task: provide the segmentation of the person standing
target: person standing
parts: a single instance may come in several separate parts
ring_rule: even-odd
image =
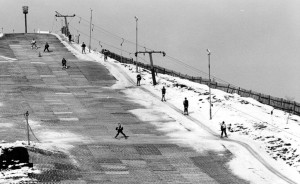
[[[162,92],[162,97],[161,101],[166,101],[165,97],[166,91],[165,87],[163,85]]]
[[[65,58],[63,58],[62,61],[62,65],[63,69],[66,69],[67,68],[66,64],[67,62]]]
[[[139,73],[137,76],[137,86],[140,86],[141,76]]]
[[[31,46],[32,50],[34,46],[36,49],[38,48],[36,44],[36,40],[33,38],[31,42]]]
[[[221,139],[223,136],[223,132],[226,138],[227,136],[226,129],[226,125],[224,121],[223,121],[221,125]]]
[[[184,102],[183,100],[184,109],[184,113],[182,114],[187,115],[188,115],[188,108],[189,104],[187,99],[186,96]]]
[[[123,132],[123,128],[121,124],[119,122],[117,128],[116,126],[117,133],[115,137],[116,139],[117,137],[120,133],[125,137],[126,140],[128,137],[129,136],[126,136]]]
[[[49,44],[46,42],[44,49],[44,53],[46,50],[49,52]]]
[[[86,46],[84,42],[83,42],[81,46],[82,48],[82,54],[85,53],[86,54],[85,50]]]

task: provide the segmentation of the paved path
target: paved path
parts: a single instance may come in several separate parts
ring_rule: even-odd
[[[0,49],[0,55],[17,59],[16,61],[10,60],[2,61],[0,67],[0,95],[1,135],[2,139],[11,142],[18,140],[25,140],[23,112],[29,111],[31,120],[38,122],[41,126],[32,128],[38,139],[45,140],[44,133],[48,131],[61,133],[70,132],[63,139],[70,139],[69,135],[74,135],[83,139],[72,142],[73,148],[68,155],[61,152],[54,153],[46,150],[30,148],[30,157],[35,166],[42,170],[43,174],[32,174],[31,178],[35,178],[41,183],[109,183],[129,184],[140,183],[183,183],[187,184],[202,183],[216,184],[220,183],[237,184],[242,184],[247,182],[235,176],[227,169],[226,164],[233,155],[228,151],[217,153],[212,152],[201,154],[186,146],[172,143],[166,135],[147,122],[143,122],[127,111],[132,109],[145,108],[128,100],[121,90],[114,90],[108,87],[115,83],[115,79],[104,66],[96,62],[77,59],[74,55],[65,48],[55,36],[47,34],[12,34],[0,39],[0,45],[7,45],[4,49]],[[125,127],[125,133],[131,135],[129,139],[114,139],[116,123],[122,123]],[[29,44],[33,36],[37,41],[38,45],[42,47],[37,50],[32,50]],[[70,68],[62,71],[61,64],[62,56],[66,58]],[[50,45],[50,52],[42,52],[46,40]],[[175,121],[171,119],[162,118],[161,121]],[[38,57],[40,52],[42,57]]]

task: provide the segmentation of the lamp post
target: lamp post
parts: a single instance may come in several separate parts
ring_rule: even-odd
[[[134,16],[136,17],[134,17],[136,21],[136,53],[138,52],[138,17]],[[136,73],[137,71],[138,73],[138,58],[136,54]]]
[[[211,100],[211,86],[210,71],[210,57],[211,53],[209,49],[207,49],[208,55],[208,62],[209,76],[209,104],[210,102],[209,106],[210,105],[209,111],[210,117],[210,121],[212,118],[212,114],[211,105],[212,107]]]
[[[27,133],[28,145],[30,145],[30,140],[29,131],[28,115],[29,116],[28,110],[24,115],[26,121],[27,129]]]
[[[28,12],[28,6],[24,6],[22,7],[23,9],[23,13],[25,16],[25,33],[27,33],[27,16],[26,16]]]

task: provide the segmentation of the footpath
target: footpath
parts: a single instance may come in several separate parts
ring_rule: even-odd
[[[33,183],[113,183],[126,184],[143,183],[147,184],[183,183],[187,184],[202,183],[216,184],[220,183],[241,184],[250,182],[242,179],[231,172],[227,164],[234,156],[229,150],[225,149],[218,151],[198,151],[185,144],[179,142],[170,138],[164,131],[159,129],[153,122],[172,124],[177,120],[162,112],[153,111],[129,98],[122,88],[112,88],[118,82],[105,66],[91,59],[76,56],[66,48],[56,36],[49,34],[7,34],[0,39],[0,54],[1,58],[0,77],[0,113],[1,139],[7,142],[24,141],[26,144],[26,126],[23,115],[27,110],[29,114],[29,123],[31,127],[31,145],[28,146],[30,161],[40,173],[27,174]],[[130,137],[126,139],[121,136],[115,140],[116,127],[119,122],[124,126],[124,133]],[[203,133],[203,141],[214,141],[216,138],[208,133]],[[153,114],[147,118],[140,118],[131,111]],[[31,49],[30,42],[34,37],[40,49]],[[141,98],[160,102],[156,98],[150,95],[141,94]],[[62,57],[67,60],[68,69],[62,69],[61,63]],[[43,52],[45,42],[50,44],[49,52]],[[125,89],[139,90],[134,83]]]

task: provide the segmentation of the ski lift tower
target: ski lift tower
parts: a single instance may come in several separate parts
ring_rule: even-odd
[[[139,52],[135,52],[135,54],[136,58],[138,54],[143,53],[143,54],[148,53],[150,58],[151,69],[152,75],[153,85],[156,85],[155,71],[153,63],[152,54],[155,53],[159,53],[163,54],[164,57],[166,54],[165,52],[161,51],[137,51]]]
[[[65,26],[66,32],[65,30],[65,35],[68,37],[70,33],[69,30],[67,21],[67,17],[75,17],[75,14],[71,15],[63,15],[56,11],[55,10],[56,14],[55,17],[64,17],[65,21]]]

